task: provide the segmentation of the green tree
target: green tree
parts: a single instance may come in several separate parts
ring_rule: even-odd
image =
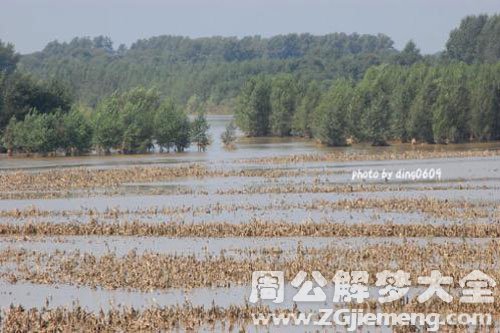
[[[490,140],[495,138],[500,129],[500,97],[499,80],[494,76],[499,73],[491,66],[479,66],[474,69],[475,77],[471,80],[470,85],[471,129],[474,136],[481,140]]]
[[[391,136],[396,139],[399,139],[403,142],[407,142],[410,138],[410,126],[409,122],[410,118],[410,110],[415,100],[417,92],[422,85],[427,73],[428,67],[427,65],[418,64],[407,69],[403,68],[399,69],[399,73],[397,76],[396,85],[393,89],[390,97],[391,117],[390,121],[391,129]]]
[[[323,96],[314,112],[313,133],[315,138],[322,143],[331,146],[342,146],[346,145],[346,140],[349,133],[347,124],[348,120],[348,115],[351,104],[353,93],[353,88],[350,82],[345,80],[340,80],[335,82],[329,92]]]
[[[174,139],[174,144],[177,152],[182,152],[189,147],[191,143],[190,139],[191,137],[190,135],[191,125],[187,116],[183,111],[180,111],[177,126],[177,133]]]
[[[76,155],[87,152],[91,149],[93,133],[92,125],[90,119],[86,116],[82,106],[76,106],[67,114],[63,116],[63,124],[66,137],[64,141],[65,143],[64,148],[73,155]]]
[[[188,117],[181,109],[177,107],[172,99],[168,99],[162,103],[162,104],[155,114],[154,121],[155,125],[154,130],[154,137],[160,148],[165,149],[169,152],[171,148],[175,147],[178,152],[181,152],[190,146],[190,136],[191,132],[190,123]]]
[[[18,122],[14,120],[10,121],[7,131],[11,137],[9,140],[8,145],[24,152],[29,153],[40,153],[45,154],[54,151],[58,148],[58,138],[54,128],[54,124],[57,119],[54,115],[46,114],[40,114],[35,110],[28,113],[23,121]]]
[[[224,132],[221,135],[221,140],[225,147],[232,148],[237,138],[236,133],[236,126],[233,120],[231,120],[225,128]]]
[[[439,92],[436,102],[433,108],[433,131],[436,142],[440,143],[465,141],[470,133],[468,132],[469,108],[469,96],[467,86],[467,78],[464,65],[453,65],[445,68],[441,71],[438,84]]]
[[[479,38],[482,30],[488,19],[488,15],[481,15],[477,16],[468,16],[461,21],[460,26],[452,31],[446,44],[446,53],[448,57],[469,63],[469,64],[475,61],[478,57],[479,48],[478,47]]]
[[[428,143],[434,143],[433,124],[433,116],[432,112],[438,93],[437,81],[434,75],[434,71],[430,71],[426,77],[423,83],[419,88],[416,96],[410,108],[409,117],[408,128],[410,136],[415,139],[424,141]]]
[[[130,153],[145,152],[152,148],[153,132],[153,118],[161,102],[159,95],[154,89],[147,89],[140,87],[127,92],[118,98],[119,108],[119,119],[122,124],[123,131],[122,144],[122,149],[124,153]]]
[[[111,149],[117,149],[121,148],[122,141],[124,130],[119,120],[119,108],[118,95],[114,94],[101,102],[98,106],[92,117],[93,129],[93,141],[99,150],[103,151],[107,154],[109,154]]]
[[[70,110],[73,101],[71,95],[66,86],[57,80],[53,80],[45,82],[37,82],[30,76],[14,73],[4,80],[3,102],[3,112],[0,116],[0,128],[4,127],[13,115],[19,120],[23,120],[25,115],[35,108],[38,113],[50,113],[59,110],[66,112]]]
[[[168,99],[162,103],[162,104],[155,114],[154,121],[155,125],[154,130],[154,138],[161,149],[166,149],[168,153],[173,146],[175,137],[177,134],[177,130],[176,125],[178,121],[178,111],[174,102],[172,99]]]
[[[360,84],[365,95],[366,102],[364,111],[362,115],[362,125],[365,139],[372,142],[372,145],[379,146],[387,145],[387,142],[390,136],[390,122],[391,112],[389,100],[392,86],[395,82],[391,82],[391,77],[385,71],[389,69],[386,65],[381,67],[373,68],[368,71]]]
[[[16,68],[17,64],[20,59],[20,55],[14,51],[14,45],[9,43],[3,43],[0,39],[0,72],[8,75],[12,73]]]
[[[269,134],[269,119],[271,111],[270,97],[271,87],[269,80],[263,76],[259,76],[249,80],[244,86],[238,98],[237,105],[235,111],[235,119],[236,123],[240,129],[250,136],[265,136]]]
[[[196,117],[193,121],[191,125],[191,141],[195,143],[198,147],[198,151],[205,151],[207,146],[210,144],[210,140],[208,132],[210,126],[207,121],[205,114],[202,108],[199,108]]]
[[[422,61],[423,57],[420,53],[420,51],[415,44],[411,39],[405,46],[403,50],[400,53],[395,56],[395,60],[396,64],[403,66],[410,66],[418,62]]]
[[[479,54],[479,58],[477,62],[493,63],[497,63],[500,59],[500,15],[497,14],[490,17],[484,25],[478,38],[477,50]]]
[[[293,118],[292,129],[293,127],[293,132],[301,136],[312,137],[312,133],[311,124],[312,126],[311,118],[314,111],[318,105],[321,97],[321,91],[319,85],[316,81],[314,81],[308,84],[305,95],[302,98],[299,104],[296,112]]]
[[[281,136],[287,136],[291,134],[292,126],[292,120],[297,106],[298,88],[295,79],[290,75],[280,75],[272,79],[270,100],[271,102],[271,110],[270,120],[271,130],[274,135]]]
[[[12,117],[5,129],[3,133],[2,140],[3,146],[10,152],[8,153],[13,153],[13,151],[19,149],[17,145],[17,143],[16,136],[19,130],[18,129],[19,124],[16,118]]]

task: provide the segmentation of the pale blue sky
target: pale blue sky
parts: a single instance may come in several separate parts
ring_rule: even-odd
[[[77,36],[87,36],[106,35],[112,38],[116,47],[121,43],[129,44],[135,40],[163,34],[180,35],[196,37],[217,35],[228,36],[262,35],[267,36],[291,32],[321,34],[332,32],[385,33],[395,41],[397,48],[401,48],[409,39],[413,39],[424,53],[434,53],[442,49],[451,29],[458,25],[461,18],[468,14],[491,13],[500,13],[500,0],[245,0],[67,0],[0,0],[0,39],[14,43],[20,52],[25,53],[40,50],[51,40],[68,41]]]

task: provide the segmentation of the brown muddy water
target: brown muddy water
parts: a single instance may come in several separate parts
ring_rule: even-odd
[[[368,267],[372,283],[377,269],[413,269],[416,263],[426,273],[431,269],[453,269],[453,273],[480,269],[498,278],[500,242],[489,234],[500,228],[500,143],[429,146],[394,145],[378,148],[363,145],[341,148],[325,148],[303,139],[240,138],[234,151],[222,148],[219,136],[231,118],[227,116],[209,117],[213,142],[206,152],[199,153],[193,148],[183,154],[154,154],[135,156],[96,156],[57,158],[0,158],[0,174],[8,189],[0,190],[0,301],[3,315],[8,315],[10,304],[47,311],[55,308],[74,309],[77,305],[92,313],[123,307],[133,307],[141,311],[149,307],[166,307],[181,306],[187,301],[196,306],[245,307],[251,290],[248,280],[254,268],[283,268],[289,276],[315,267],[298,267],[293,260],[311,264],[323,261],[327,268],[354,268],[358,259],[361,268]],[[318,233],[302,233],[323,223],[335,226],[366,225],[373,235],[355,231],[348,235],[328,236]],[[208,268],[205,279],[192,288],[180,287],[175,274],[186,274],[193,262]],[[439,171],[440,179],[412,179],[394,176],[399,172],[409,174],[417,169]],[[194,327],[178,327],[181,331],[190,329],[207,331],[234,330],[223,326],[224,318],[217,318],[218,327],[202,321]],[[364,173],[370,170],[393,172],[393,178],[353,179],[353,172]],[[419,237],[408,237],[387,233],[396,225],[414,231]],[[286,286],[287,301],[279,306],[263,303],[279,309],[293,309],[293,288]],[[102,270],[92,273],[73,259],[80,257],[82,262],[94,259]],[[296,235],[287,237],[277,230],[273,237],[273,223],[280,226],[293,225]],[[269,327],[258,329],[249,322],[239,327],[247,331],[291,331],[283,328]],[[131,174],[108,181],[98,177],[113,177],[101,170],[124,170]],[[438,311],[461,310],[458,304],[448,307],[433,303],[426,310]],[[267,228],[266,236],[253,236],[246,226]],[[495,289],[496,299],[489,312],[500,315],[500,293]],[[333,257],[346,255],[345,250],[362,257],[337,262]],[[188,236],[174,228],[197,227],[197,236]],[[167,237],[148,231],[150,227],[169,228]],[[167,279],[160,289],[146,281],[156,279]],[[164,168],[186,168],[174,174],[160,172]],[[419,287],[414,283],[410,299],[416,296]],[[77,233],[77,226],[97,226]],[[293,331],[316,330],[312,327],[296,327]],[[137,175],[148,172],[152,174],[139,181]],[[117,269],[103,269],[106,260]],[[326,158],[295,158],[299,156],[330,156]],[[383,256],[391,253],[384,267]],[[147,266],[140,263],[143,257],[148,259]],[[80,185],[91,180],[95,186]],[[234,272],[239,262],[242,271]],[[49,225],[58,225],[57,233]],[[192,269],[203,277],[205,272]],[[334,270],[324,274],[333,277]],[[405,254],[405,245],[412,249]],[[398,309],[407,309],[407,302]],[[122,282],[113,285],[114,278]]]

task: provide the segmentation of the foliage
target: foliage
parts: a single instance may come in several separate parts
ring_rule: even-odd
[[[38,152],[44,154],[55,150],[58,146],[58,137],[56,133],[56,123],[59,119],[58,115],[52,114],[40,114],[35,110],[28,113],[23,121],[18,121],[14,118],[10,121],[6,130],[7,135],[4,138],[4,143],[9,149],[13,149],[28,153],[33,153]]]
[[[250,136],[267,136],[270,132],[270,124],[269,119],[271,112],[271,101],[270,103],[271,87],[270,82],[268,78],[264,76],[257,76],[246,82],[238,98],[237,106],[235,110],[235,119],[237,126]]]
[[[239,38],[230,37],[192,38],[173,36],[161,36],[138,40],[127,49],[124,45],[114,50],[112,41],[105,37],[87,38],[76,38],[68,43],[50,42],[42,51],[23,56],[19,66],[22,71],[31,73],[38,78],[47,79],[54,76],[69,85],[76,93],[77,99],[92,106],[97,105],[100,100],[116,91],[123,92],[137,86],[155,87],[184,104],[194,95],[202,102],[210,101],[217,104],[234,98],[247,80],[257,74],[273,75],[286,73],[302,77],[306,81],[323,81],[338,77],[361,78],[366,69],[375,64],[388,63],[396,52],[391,39],[384,35],[368,35],[333,33],[321,36],[306,34],[290,34],[264,38],[259,36]]]
[[[91,122],[87,115],[84,107],[80,106],[75,106],[70,112],[63,117],[63,125],[65,137],[63,142],[64,144],[62,148],[74,155],[88,152],[91,148],[92,144],[93,130]]]
[[[118,97],[116,94],[107,98],[101,102],[95,111],[92,116],[93,130],[94,135],[93,138],[93,142],[97,149],[106,152],[104,153],[109,153],[111,149],[119,149],[122,141],[123,133],[123,128],[118,120],[119,116],[119,111],[117,107],[118,102],[116,101]]]
[[[178,152],[182,151],[190,145],[190,127],[187,115],[179,108],[176,105],[172,99],[168,99],[163,102],[157,111],[154,117],[154,137],[156,144],[160,146],[161,149],[165,149],[169,152],[174,146]]]
[[[421,56],[420,51],[412,40],[410,40],[405,46],[403,50],[398,54],[395,57],[395,63],[402,66],[409,66],[413,65],[418,62],[422,61],[423,59],[422,54]]]
[[[225,147],[232,147],[237,138],[236,134],[236,130],[237,128],[233,120],[231,120],[226,127],[224,131],[221,135],[221,140]]]
[[[477,16],[468,16],[462,20],[460,26],[452,31],[446,45],[446,54],[449,58],[465,62],[469,64],[476,63],[493,63],[500,60],[500,15],[486,16],[488,15],[481,15]]]
[[[313,112],[319,104],[321,96],[321,90],[319,85],[316,81],[312,81],[307,85],[305,94],[298,102],[297,110],[293,117],[292,126],[293,132],[297,135],[307,137],[312,137],[311,121],[310,121]]]
[[[207,121],[203,109],[199,109],[196,116],[191,125],[191,141],[195,143],[198,147],[198,151],[205,151],[207,146],[210,144],[210,139],[208,133],[210,126]]]
[[[0,116],[0,128],[3,128],[13,115],[17,120],[23,120],[25,115],[31,111],[29,110],[35,109],[40,113],[51,113],[58,109],[64,112],[69,111],[73,102],[71,95],[66,86],[57,80],[52,80],[45,82],[38,82],[29,76],[15,73],[4,79],[2,95],[1,97],[3,106]]]
[[[0,74],[4,74],[8,75],[12,73],[16,68],[17,64],[20,59],[20,55],[16,53],[12,44],[8,43],[3,43],[0,39]]]
[[[271,110],[270,119],[269,117],[271,132],[272,134],[278,136],[290,136],[292,129],[292,120],[296,110],[298,95],[298,88],[296,80],[290,74],[282,74],[273,78],[271,84],[271,92],[270,96]]]
[[[312,127],[312,132],[317,140],[322,143],[331,146],[341,146],[346,145],[346,141],[348,133],[347,123],[348,119],[346,115],[349,111],[353,91],[351,83],[345,80],[341,80],[334,83],[330,91],[323,96],[314,112],[314,121]]]
[[[244,108],[245,113],[237,113],[238,124],[249,135],[270,135],[303,135],[309,130],[318,141],[330,145],[345,145],[350,138],[356,141],[368,141],[375,145],[384,145],[393,140],[406,142],[411,139],[431,143],[462,142],[471,139],[490,140],[500,138],[500,65],[483,64],[470,66],[462,63],[452,63],[447,65],[433,66],[420,62],[411,66],[389,65],[376,66],[367,71],[363,79],[357,83],[346,80],[335,80],[326,93],[318,92],[314,83],[308,86],[305,93],[300,92],[302,86],[299,81],[281,75],[270,80],[273,84],[265,86],[268,92],[265,97],[269,96],[271,108],[264,113],[258,108]],[[248,96],[255,96],[253,88],[242,92],[241,100],[245,101],[249,100]],[[263,131],[261,126],[268,123],[269,118],[273,131]],[[260,121],[240,121],[243,114],[245,119],[264,119]],[[258,112],[270,115],[266,118],[257,118]],[[290,119],[293,119],[293,133],[289,132]],[[255,87],[256,78],[246,86]]]

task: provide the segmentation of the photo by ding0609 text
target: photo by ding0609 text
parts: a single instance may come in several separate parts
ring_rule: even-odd
[[[442,179],[442,172],[441,168],[426,168],[406,169],[402,168],[395,170],[389,170],[384,168],[380,170],[374,169],[358,169],[352,171],[351,180],[356,181],[376,180],[389,181],[394,180],[399,181],[403,181],[436,180],[438,181]]]

